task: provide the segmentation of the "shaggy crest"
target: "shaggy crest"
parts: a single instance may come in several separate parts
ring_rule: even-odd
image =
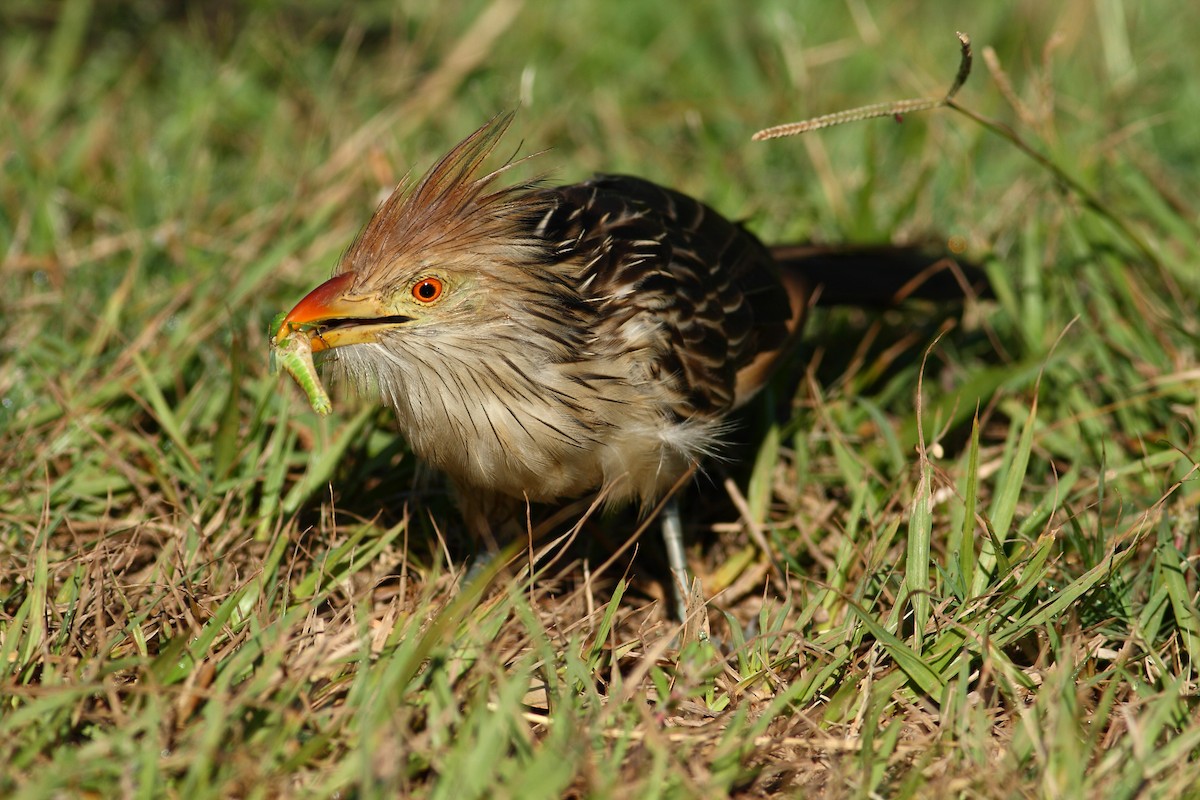
[[[376,211],[342,259],[334,274],[354,270],[358,275],[355,290],[384,286],[398,277],[405,264],[474,256],[484,256],[509,262],[545,258],[543,241],[529,235],[547,208],[546,201],[530,194],[538,182],[529,181],[492,190],[497,179],[525,158],[505,163],[502,167],[481,176],[477,174],[509,126],[514,116],[512,111],[493,118],[453,148],[411,188],[404,180]]]

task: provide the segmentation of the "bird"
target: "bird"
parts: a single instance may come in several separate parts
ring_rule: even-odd
[[[550,187],[544,179],[507,182],[513,160],[490,172],[483,169],[514,116],[499,114],[456,145],[417,181],[403,183],[383,202],[338,262],[331,277],[303,297],[284,317],[274,340],[301,329],[338,379],[377,397],[397,414],[398,427],[416,456],[447,475],[456,488],[466,528],[488,540],[495,524],[528,502],[551,503],[601,493],[609,507],[636,502],[646,512],[669,493],[662,525],[677,613],[686,614],[681,596],[690,588],[679,511],[672,487],[721,452],[731,430],[731,415],[759,391],[798,342],[808,310],[820,292],[830,302],[886,303],[935,261],[911,248],[830,248],[807,245],[765,246],[753,233],[697,200],[639,177],[601,174],[577,183]],[[928,297],[963,297],[959,281],[937,268],[917,292]]]

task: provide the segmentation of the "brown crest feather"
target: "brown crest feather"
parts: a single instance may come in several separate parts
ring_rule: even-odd
[[[510,161],[492,172],[476,177],[482,165],[495,148],[515,116],[510,112],[498,115],[459,143],[412,187],[404,180],[381,205],[345,254],[335,273],[353,270],[358,274],[355,288],[380,287],[400,276],[404,266],[414,261],[436,261],[449,257],[468,255],[503,256],[495,250],[500,243],[511,252],[539,245],[530,235],[531,222],[546,211],[545,202],[529,195],[537,182],[525,182],[488,192],[496,180],[520,161]]]

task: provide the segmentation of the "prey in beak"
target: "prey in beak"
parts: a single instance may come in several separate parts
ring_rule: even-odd
[[[313,410],[323,416],[332,412],[332,404],[317,374],[313,357],[315,353],[338,347],[377,341],[379,333],[410,321],[410,317],[388,313],[380,304],[376,294],[355,295],[351,293],[355,275],[350,271],[332,278],[311,291],[288,314],[280,314],[272,323],[270,334],[272,371],[277,363],[288,372],[304,392]]]

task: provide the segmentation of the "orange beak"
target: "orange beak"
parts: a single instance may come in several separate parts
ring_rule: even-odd
[[[349,294],[356,275],[352,272],[344,272],[319,285],[298,302],[286,316],[274,336],[275,342],[279,343],[294,330],[300,329],[309,332],[313,352],[349,345],[377,341],[377,334],[382,330],[394,328],[409,318],[390,313],[381,303],[378,295],[370,293],[359,295]]]

